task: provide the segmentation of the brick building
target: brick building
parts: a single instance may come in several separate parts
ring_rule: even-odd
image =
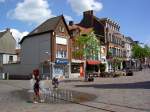
[[[21,76],[32,74],[33,70],[35,69],[39,69],[40,73],[40,74],[43,78],[48,76],[48,77],[52,78],[53,77],[65,78],[64,77],[68,78],[70,74],[70,46],[69,41],[70,37],[68,28],[64,18],[62,14],[61,16],[54,17],[47,20],[40,25],[31,32],[21,40],[20,45],[21,43],[20,60],[20,64],[17,64],[13,66],[7,66],[6,68],[10,75],[23,75]]]

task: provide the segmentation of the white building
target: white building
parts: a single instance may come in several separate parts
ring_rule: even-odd
[[[3,72],[3,68],[4,64],[6,64],[15,63],[17,60],[17,55],[15,55],[16,41],[12,35],[12,32],[11,34],[10,29],[6,29],[5,31],[0,32],[0,72]]]
[[[132,55],[132,51],[133,41],[131,37],[125,37],[125,46],[126,54],[126,58],[127,62],[129,60],[131,60]]]

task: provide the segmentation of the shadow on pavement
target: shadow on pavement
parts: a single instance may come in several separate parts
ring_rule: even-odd
[[[116,84],[94,84],[80,85],[75,85],[75,87],[91,87],[95,88],[110,89],[150,89],[150,81],[146,81],[144,82],[129,83],[124,83],[118,84],[120,83]]]

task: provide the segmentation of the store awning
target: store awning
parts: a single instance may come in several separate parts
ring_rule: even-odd
[[[87,64],[92,65],[97,65],[101,63],[100,61],[96,60],[87,60]]]

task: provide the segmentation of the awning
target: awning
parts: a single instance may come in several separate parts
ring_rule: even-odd
[[[97,65],[101,63],[100,61],[94,60],[87,60],[87,64],[92,65]]]

